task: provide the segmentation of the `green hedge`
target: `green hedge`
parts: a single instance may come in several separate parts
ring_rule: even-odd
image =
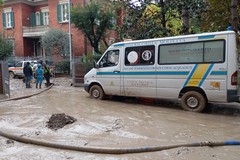
[[[65,73],[69,74],[70,72],[70,61],[65,61],[56,63],[55,62],[56,70],[55,72],[58,73]]]

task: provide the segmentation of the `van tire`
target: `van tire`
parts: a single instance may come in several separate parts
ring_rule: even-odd
[[[90,89],[90,96],[93,98],[101,100],[105,98],[105,95],[103,89],[98,85],[93,85]]]
[[[200,93],[195,91],[191,91],[187,92],[182,96],[181,101],[181,105],[184,110],[195,112],[202,112],[204,109],[206,105],[206,100],[204,96]]]
[[[15,76],[14,72],[10,71],[12,72],[9,72],[9,78],[11,79],[15,78]]]

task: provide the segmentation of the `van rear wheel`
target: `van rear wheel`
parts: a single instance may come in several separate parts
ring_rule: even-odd
[[[184,110],[195,112],[202,112],[204,109],[206,105],[206,100],[204,96],[198,92],[194,91],[191,91],[187,92],[182,96],[181,101],[181,105]]]
[[[98,85],[93,85],[90,89],[90,96],[93,98],[101,100],[105,98],[105,95],[103,89]]]

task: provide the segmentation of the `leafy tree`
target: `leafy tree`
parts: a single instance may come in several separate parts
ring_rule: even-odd
[[[50,29],[41,39],[41,43],[43,47],[45,50],[46,55],[57,54],[59,54],[64,57],[68,55],[69,55],[69,37],[67,33],[61,30],[55,29]]]
[[[117,28],[119,36],[121,40],[130,38],[131,39],[141,39],[137,37],[141,37],[142,36],[138,36],[136,29],[138,25],[137,26],[138,18],[139,20],[142,16],[143,10],[146,8],[142,8],[145,6],[139,7],[140,6],[135,6],[133,2],[131,1],[122,1],[124,2],[119,2],[120,7],[121,5],[120,9],[124,10],[123,24]],[[140,33],[139,33],[140,35],[142,34]]]
[[[124,8],[125,12],[123,24],[119,29],[119,33],[121,37],[128,38],[138,39],[159,37],[163,37],[182,34],[187,34],[191,33],[200,32],[201,20],[203,14],[206,10],[207,6],[206,0],[145,0],[143,1],[139,1],[140,5],[136,5],[136,3],[129,1],[125,1],[125,5]]]
[[[110,0],[100,0],[102,1],[91,0],[90,3],[85,6],[80,6],[80,4],[73,8],[71,12],[71,21],[77,28],[83,32],[88,39],[91,45],[94,49],[94,50],[97,54],[101,54],[101,52],[99,49],[99,45],[102,40],[106,43],[104,44],[107,45],[105,39],[107,32],[108,31],[114,29],[115,25],[114,20],[116,17],[115,9],[112,4]]]
[[[137,5],[131,1],[125,1],[125,2],[123,6],[124,14],[123,25],[119,27],[119,34],[123,40],[123,38],[141,39],[158,37],[162,37],[174,35],[176,32],[176,28],[179,24],[180,23],[174,20],[176,16],[177,12],[175,11],[167,0],[147,0],[145,1],[139,1],[140,5]]]
[[[192,19],[192,22],[196,22],[193,24],[197,25],[196,20],[199,22],[201,21],[203,13],[206,12],[207,4],[208,3],[204,0],[173,0],[170,2],[173,7],[177,10],[180,16],[179,19],[181,19],[183,23],[181,31],[181,33],[185,34],[189,34],[190,29],[192,25],[190,24]],[[194,27],[196,27],[195,25]]]
[[[216,0],[208,0],[208,6],[207,11],[204,15],[204,19],[205,19],[202,24],[202,30],[205,31],[221,31],[226,30],[229,25],[231,22],[231,14],[230,10],[231,0],[220,0],[222,1]]]
[[[179,14],[172,4],[171,1],[172,0],[147,0],[148,4],[154,5],[159,8],[159,10],[156,15],[156,16],[160,21],[161,22],[157,24],[155,25],[159,25],[160,23],[161,29],[161,31],[159,36],[158,37],[172,36],[173,35],[179,34],[178,29],[182,22],[175,18],[179,15]]]
[[[3,0],[0,0],[0,12],[2,8],[4,3],[3,4]]]
[[[4,60],[6,57],[10,56],[13,52],[13,44],[5,38],[5,37],[3,33],[0,33],[0,60]]]
[[[231,7],[230,5],[231,13],[231,24],[234,31],[237,32],[238,30],[239,21],[237,9],[239,3],[238,0],[231,0]]]
[[[236,31],[238,30],[239,22],[240,8],[239,1],[237,0],[220,0],[222,1],[214,0],[208,0],[209,6],[204,16],[205,17],[205,21],[202,23],[202,27],[203,31],[221,31],[226,30],[228,26],[232,26],[233,30]]]

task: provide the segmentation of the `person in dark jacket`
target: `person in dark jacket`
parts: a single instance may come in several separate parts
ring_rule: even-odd
[[[43,66],[44,72],[44,77],[46,80],[46,86],[49,87],[50,85],[50,80],[51,74],[50,69],[47,65],[46,63],[43,64],[44,68]]]
[[[23,69],[23,70],[25,77],[26,88],[31,88],[30,83],[31,80],[33,75],[32,69],[30,65],[30,62],[27,62]]]

